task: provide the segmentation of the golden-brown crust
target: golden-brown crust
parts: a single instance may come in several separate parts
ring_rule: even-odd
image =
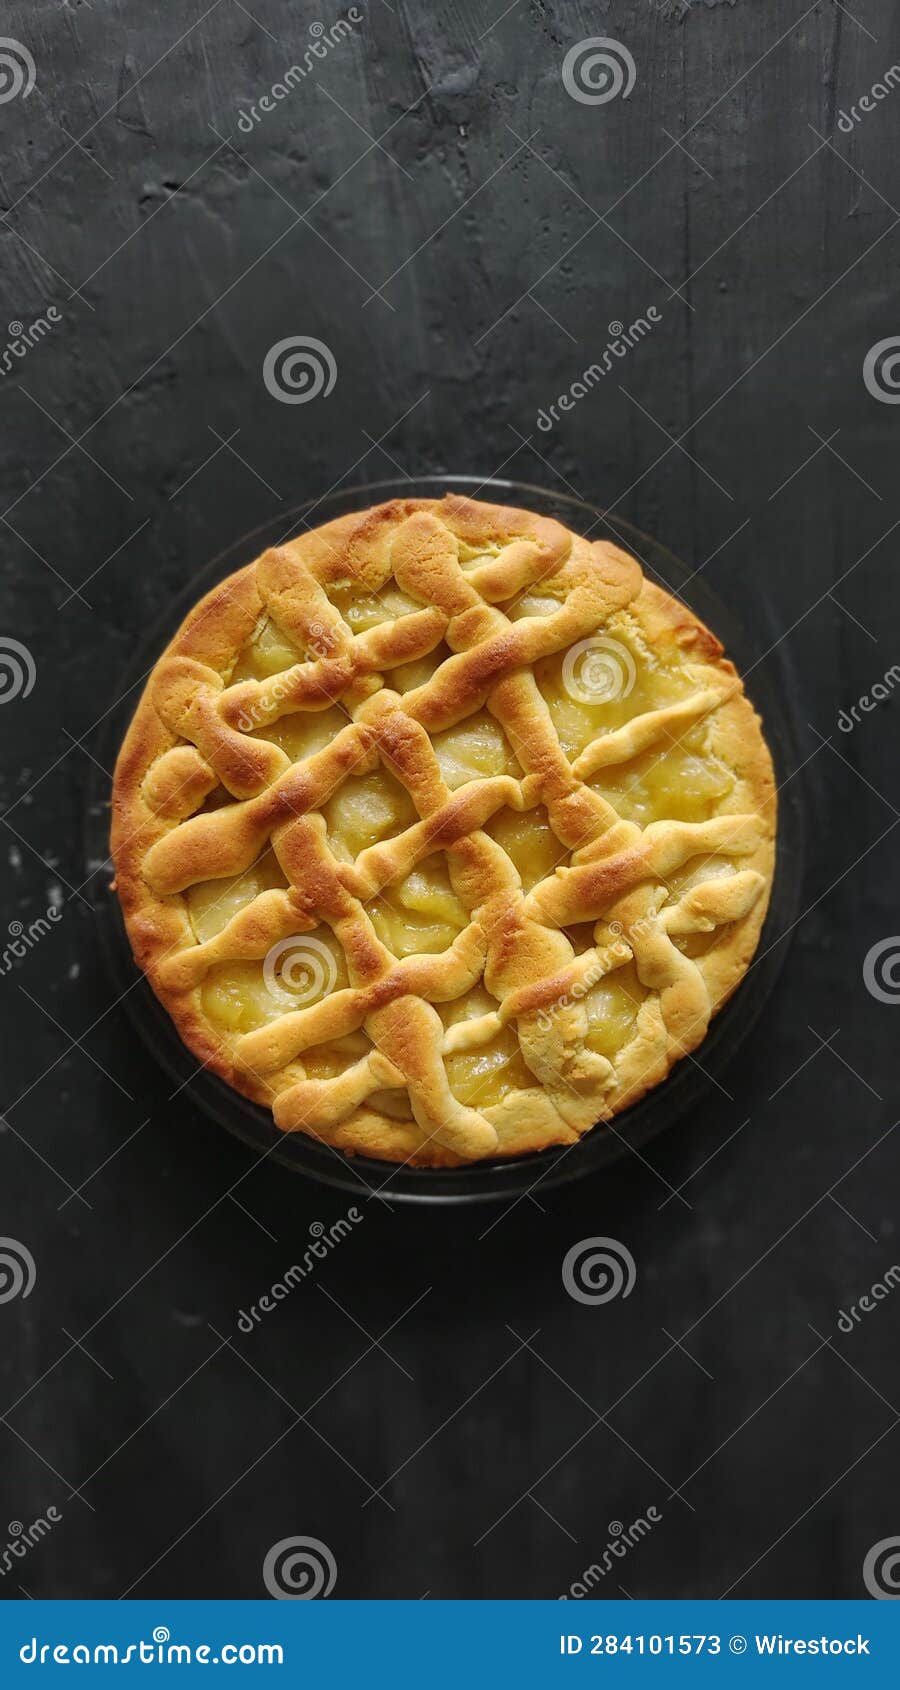
[[[435,1167],[565,1144],[637,1100],[698,1044],[749,966],[766,912],[774,860],[776,790],[761,725],[718,641],[686,607],[643,577],[635,561],[611,545],[585,542],[547,517],[450,496],[443,500],[397,500],[333,522],[261,557],[216,587],[193,609],[151,675],[119,755],[113,790],[112,847],[118,892],[134,954],[190,1050],[236,1089],[270,1108],[284,1130],[304,1130],[347,1152]],[[535,664],[597,634],[621,635],[681,664],[694,686],[689,697],[634,718],[568,760],[534,678]],[[351,986],[239,1037],[223,1037],[203,1011],[200,989],[210,962],[261,957],[288,934],[308,933],[324,920],[347,954]],[[605,765],[671,745],[703,726],[706,750],[734,776],[730,790],[705,822],[625,822],[591,783]],[[444,851],[470,922],[449,951],[397,960],[377,939],[364,903],[435,849]],[[434,1007],[482,979],[498,1008],[481,1022],[513,1026],[535,1084],[482,1111],[459,1104],[448,1083],[443,1058],[493,1030],[469,1020],[446,1032]],[[319,811],[348,773],[376,767],[385,760],[412,797],[421,820],[345,865],[334,860]],[[483,707],[498,719],[522,767],[522,778],[494,776],[446,789],[429,738]],[[183,892],[194,883],[245,872],[271,840],[289,885],[260,894],[213,940],[198,945]],[[588,1047],[581,984],[617,967],[632,958],[646,995],[628,1042],[611,1062]],[[522,809],[545,805],[565,863],[526,894],[507,854],[483,829],[501,808]],[[328,631],[320,654],[268,679],[230,682],[233,665],[266,615],[306,647],[310,626]],[[340,697],[349,721],[324,750],[298,764],[257,731],[289,712],[322,709]],[[350,581],[375,594],[391,578],[420,608],[354,637],[329,597]],[[302,1052],[362,1027],[372,1044],[368,1056],[331,1079],[307,1078]],[[433,651],[442,639],[452,652],[425,683],[402,695],[392,690],[390,669]],[[669,879],[709,858],[734,870],[662,897]],[[530,590],[556,602],[550,611],[510,621],[501,608]],[[399,1086],[409,1092],[410,1119],[398,1120],[367,1100]],[[595,922],[595,946],[578,956],[562,928]],[[674,941],[712,933],[713,942],[692,957]],[[232,801],[210,811],[200,806],[221,785]],[[465,569],[460,559],[485,547],[488,555]]]

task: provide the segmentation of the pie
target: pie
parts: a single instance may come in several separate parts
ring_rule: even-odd
[[[134,956],[191,1052],[240,1092],[270,1109],[280,1130],[310,1135],[339,1151],[425,1167],[452,1166],[568,1145],[633,1104],[697,1046],[752,962],[773,877],[776,803],[771,761],[758,717],[714,634],[615,545],[581,538],[549,517],[451,495],[441,499],[397,499],[336,520],[271,549],[215,587],[193,610],[152,671],[121,751],[114,778],[112,844],[116,883]]]

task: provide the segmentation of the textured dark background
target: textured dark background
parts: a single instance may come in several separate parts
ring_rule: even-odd
[[[0,1305],[1,1528],[61,1510],[54,1532],[0,1578],[0,1596],[260,1596],[266,1550],[291,1535],[320,1538],[334,1554],[343,1597],[557,1596],[602,1556],[612,1525],[658,1508],[662,1522],[595,1587],[601,1596],[857,1596],[869,1547],[899,1532],[900,1297],[879,1302],[850,1335],[836,1321],[895,1261],[900,1152],[889,1045],[900,1011],[866,991],[863,959],[898,927],[895,702],[841,734],[837,718],[897,660],[897,409],[866,390],[862,364],[872,344],[898,334],[900,89],[844,134],[837,119],[900,55],[892,0],[703,0],[464,4],[369,0],[363,23],[247,135],[237,121],[338,14],[280,0],[190,0],[181,7],[15,0],[2,27],[34,56],[34,92],[0,104],[3,322],[29,324],[54,303],[62,320],[1,378],[2,636],[27,646],[37,668],[33,690],[2,705],[4,924],[35,921],[54,900],[63,919],[0,978],[3,1055],[0,1230],[35,1258],[34,1290]],[[416,1212],[365,1204],[365,1223],[249,1338],[234,1323],[347,1200],[252,1159],[167,1082],[132,1030],[98,955],[81,827],[98,725],[139,638],[207,559],[288,504],[396,472],[500,473],[576,492],[668,541],[750,622],[764,605],[798,677],[790,698],[811,841],[799,920],[776,994],[739,1056],[689,1120],[613,1171],[511,1208]],[[588,1308],[567,1296],[559,1269],[570,1244],[599,1233],[623,1241],[638,1265],[631,1297]],[[302,407],[278,403],[261,380],[267,348],[289,334],[320,338],[338,365],[334,392]],[[560,79],[568,49],[589,36],[613,36],[635,58],[634,91],[598,106],[579,103]],[[559,426],[542,434],[535,419],[605,348],[610,325],[653,306],[663,321]]]

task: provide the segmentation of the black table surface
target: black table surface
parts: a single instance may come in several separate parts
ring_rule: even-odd
[[[263,1561],[284,1539],[315,1539],[335,1560],[338,1597],[397,1597],[862,1596],[868,1551],[900,1532],[900,1296],[893,1296],[900,1141],[895,1126],[896,928],[897,397],[891,346],[898,348],[900,98],[891,0],[671,0],[362,2],[343,14],[281,0],[189,0],[180,8],[12,2],[0,58],[2,339],[2,767],[4,890],[0,1254],[8,1258],[0,1316],[0,1596],[264,1596]],[[737,1057],[679,1125],[598,1176],[506,1206],[414,1210],[361,1199],[362,1223],[247,1335],[237,1323],[349,1200],[248,1153],[169,1081],[137,1036],[100,957],[92,894],[107,865],[84,854],[84,814],[106,711],[140,640],[211,557],[282,510],[358,482],[452,472],[531,481],[633,522],[691,563],[749,626],[775,625],[773,662],[790,659],[789,711],[809,843],[800,904],[776,990]],[[573,1244],[613,1238],[636,1263],[631,1295],[584,1305],[566,1293],[561,1263]],[[293,336],[317,339],[334,388],[303,405],[282,403],[262,378],[268,349]],[[653,324],[605,374],[572,387],[637,317]]]

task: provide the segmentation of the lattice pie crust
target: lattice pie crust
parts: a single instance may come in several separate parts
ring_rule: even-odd
[[[424,1166],[452,1165],[570,1143],[659,1084],[675,1061],[695,1048],[750,964],[767,904],[774,858],[775,800],[771,764],[759,722],[717,640],[682,604],[648,581],[632,557],[532,513],[449,496],[441,501],[398,500],[338,520],[271,550],[215,588],[193,611],[153,670],[118,759],[111,838],[119,893],[134,954],[191,1051],[240,1091],[271,1108],[281,1130],[305,1132],[340,1150]]]

